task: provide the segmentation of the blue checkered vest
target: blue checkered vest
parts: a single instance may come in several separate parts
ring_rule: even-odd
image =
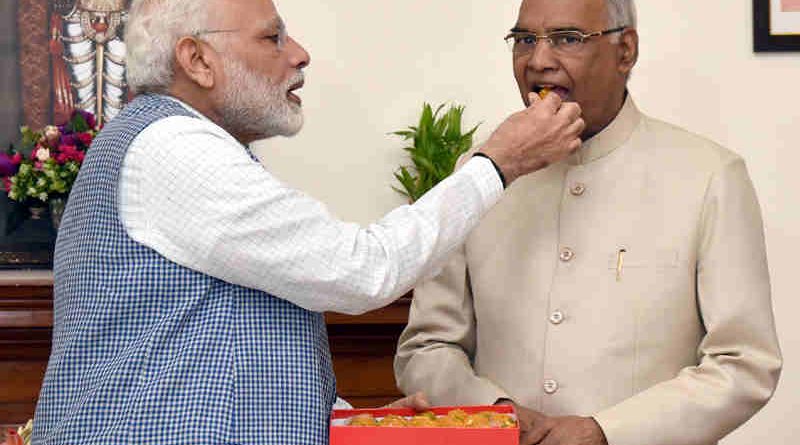
[[[139,133],[155,121],[171,116],[192,114],[177,103],[160,95],[144,95],[137,98],[96,137],[71,193],[58,236],[55,253],[54,324],[52,351],[35,417],[33,442],[38,445],[143,444],[231,444],[318,445],[327,443],[329,418],[335,390],[324,317],[263,292],[237,286],[176,264],[128,237],[118,213],[119,174],[128,147]]]

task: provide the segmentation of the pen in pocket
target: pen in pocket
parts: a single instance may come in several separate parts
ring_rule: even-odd
[[[627,250],[623,248],[624,249],[619,249],[617,256],[616,279],[618,282],[621,281],[622,276],[624,259],[624,255],[627,251]]]

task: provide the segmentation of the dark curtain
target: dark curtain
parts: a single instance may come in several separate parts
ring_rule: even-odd
[[[9,142],[16,140],[22,120],[22,112],[20,78],[17,35],[17,0],[1,0],[0,5],[0,149],[6,149]]]

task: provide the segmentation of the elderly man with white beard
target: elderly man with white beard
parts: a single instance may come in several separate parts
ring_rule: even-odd
[[[34,421],[34,444],[326,444],[329,415],[336,391],[322,312],[333,311],[354,314],[384,306],[409,290],[423,275],[435,272],[515,179],[566,157],[579,146],[584,125],[579,107],[552,95],[511,116],[496,130],[475,158],[413,205],[400,207],[367,228],[332,218],[322,204],[281,183],[253,157],[246,146],[256,139],[297,134],[302,125],[301,100],[297,95],[310,55],[291,37],[270,0],[141,0],[133,2],[126,28],[128,82],[138,95],[96,138],[73,189],[58,238],[55,257],[55,316],[52,352]]]

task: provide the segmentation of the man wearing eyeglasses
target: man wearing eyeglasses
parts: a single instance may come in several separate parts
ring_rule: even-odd
[[[742,158],[712,142],[641,114],[625,87],[639,53],[633,0],[525,0],[507,40],[511,43],[514,73],[522,97],[544,90],[580,104],[587,124],[581,149],[566,160],[519,181],[481,223],[441,275],[417,288],[408,326],[400,340],[395,365],[397,382],[405,393],[425,391],[434,405],[514,403],[520,416],[523,445],[712,445],[752,416],[769,400],[776,386],[782,364],[774,326],[760,208]]]

